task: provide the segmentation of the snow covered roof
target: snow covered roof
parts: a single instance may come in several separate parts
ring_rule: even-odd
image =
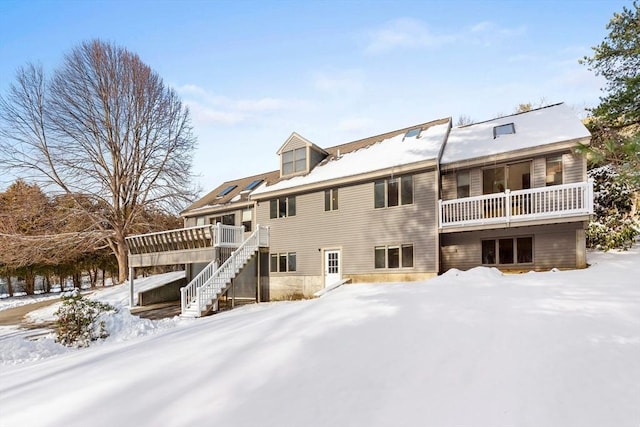
[[[355,176],[362,174],[423,161],[436,160],[443,143],[450,128],[450,119],[442,119],[422,125],[419,135],[405,138],[407,129],[403,129],[386,138],[345,153],[339,150],[326,149],[330,153],[337,152],[320,163],[308,174],[281,180],[273,184],[259,187],[251,194],[254,196],[265,193],[329,181],[336,179]]]
[[[241,202],[247,203],[249,199],[249,195],[258,188],[263,187],[267,184],[276,181],[280,175],[278,170],[224,182],[188,207],[180,214],[183,216],[189,216],[222,208],[230,208],[233,204]]]
[[[499,118],[475,124],[452,128],[446,143],[441,163],[445,164],[544,145],[590,137],[590,133],[570,108],[561,103],[538,109]],[[499,128],[497,137],[494,128],[513,123],[513,133],[509,133],[510,127]],[[506,134],[501,134],[500,130],[505,130]]]

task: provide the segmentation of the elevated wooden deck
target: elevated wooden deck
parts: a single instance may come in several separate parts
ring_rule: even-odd
[[[216,247],[236,248],[243,242],[244,227],[228,226],[217,224],[178,229],[127,237],[127,241],[129,252],[129,267],[136,267],[196,263],[207,263],[214,259]]]
[[[593,213],[593,181],[584,182],[513,191],[506,190],[505,192],[443,201],[439,200],[439,226],[442,233],[494,228],[498,228],[544,224],[549,223],[588,220]]]

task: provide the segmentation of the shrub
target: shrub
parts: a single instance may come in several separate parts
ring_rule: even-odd
[[[56,328],[57,337],[56,341],[66,346],[73,347],[87,347],[93,341],[106,338],[109,334],[106,330],[104,320],[99,319],[104,313],[116,311],[115,307],[105,303],[84,298],[77,289],[63,294],[61,298],[62,300],[62,306],[54,313],[57,317]]]
[[[586,234],[588,246],[606,251],[615,248],[626,249],[630,247],[638,234],[638,224],[633,214],[632,191],[630,186],[615,170],[611,165],[591,169],[588,173],[589,177],[594,179],[594,210],[595,218],[590,224]]]

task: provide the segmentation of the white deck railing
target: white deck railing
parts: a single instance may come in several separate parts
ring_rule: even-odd
[[[593,180],[585,182],[513,191],[506,190],[505,192],[443,201],[439,199],[439,222],[440,228],[453,227],[460,227],[476,225],[508,223],[522,221],[586,215],[593,214]]]
[[[269,228],[262,226],[257,226],[256,230],[233,251],[229,258],[218,267],[217,263],[213,261],[209,264],[186,286],[181,289],[181,310],[183,315],[190,315],[198,318],[208,306],[215,306],[217,299],[226,289],[245,264],[259,248],[269,246]]]
[[[205,225],[165,231],[131,236],[126,238],[130,254],[134,255],[152,253],[212,247],[229,247],[234,248],[239,246],[243,240],[244,226],[229,226],[218,223],[214,225]]]

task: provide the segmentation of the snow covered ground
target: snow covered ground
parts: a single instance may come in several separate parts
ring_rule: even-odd
[[[122,311],[111,323],[112,337],[87,349],[69,350],[56,345],[50,337],[34,341],[24,340],[14,329],[0,331],[0,426],[183,426],[202,425],[251,426],[395,426],[639,427],[640,423],[640,248],[625,252],[588,255],[591,266],[587,270],[503,275],[494,269],[478,268],[466,272],[452,271],[428,282],[342,286],[319,299],[245,306],[219,315],[195,320],[169,319],[161,322],[143,321]],[[127,287],[115,288],[105,290],[105,300],[122,305]],[[41,312],[32,316],[45,319],[51,313]]]

